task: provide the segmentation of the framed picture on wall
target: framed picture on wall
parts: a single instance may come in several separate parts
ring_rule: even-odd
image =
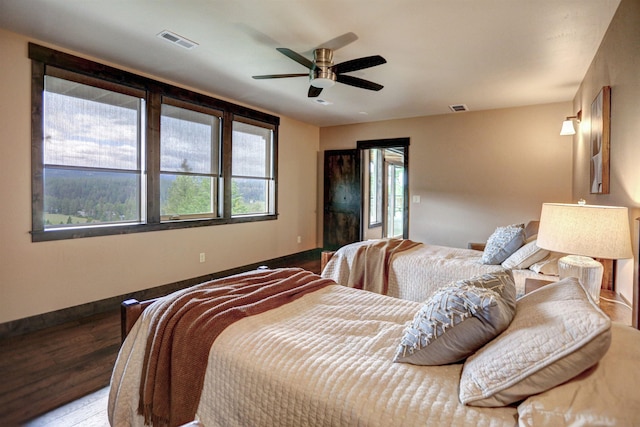
[[[609,194],[610,158],[610,120],[611,98],[611,86],[604,86],[600,91],[592,103],[591,108],[591,114],[590,153],[591,157],[590,176],[590,190],[591,194]]]

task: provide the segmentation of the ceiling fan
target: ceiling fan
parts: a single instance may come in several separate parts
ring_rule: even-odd
[[[323,89],[333,86],[337,80],[337,82],[364,89],[378,91],[384,87],[382,85],[356,77],[343,74],[384,64],[387,61],[382,57],[377,55],[359,58],[336,64],[333,63],[333,49],[329,48],[318,48],[314,50],[314,60],[312,61],[300,54],[288,48],[276,48],[279,52],[309,69],[309,73],[263,75],[253,76],[254,79],[265,79],[299,77],[308,76],[310,81],[310,86],[308,92],[308,97],[315,97],[319,96]]]

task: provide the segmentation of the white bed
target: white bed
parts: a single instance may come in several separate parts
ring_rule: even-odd
[[[535,278],[551,282],[558,281],[557,270],[557,259],[563,254],[552,254],[535,247],[535,235],[537,231],[537,222],[531,221],[527,227],[526,240],[529,244],[520,248],[514,252],[513,256],[498,264],[483,264],[483,250],[457,248],[426,244],[420,244],[409,249],[395,252],[387,258],[388,268],[386,272],[388,283],[387,295],[398,298],[419,302],[424,301],[438,289],[454,281],[470,278],[481,274],[495,272],[507,269],[512,269],[518,297],[524,295],[526,278]],[[373,255],[367,254],[383,239],[358,242],[347,245],[337,250],[323,267],[322,276],[331,279],[344,286],[353,287],[361,277],[383,275],[382,270],[373,272],[359,271],[365,263],[357,258]],[[552,274],[541,274],[540,271],[548,271]],[[528,255],[529,262],[521,260]],[[383,256],[374,252],[374,256]]]
[[[392,361],[406,323],[411,320],[422,304],[337,285],[330,285],[277,308],[237,321],[226,328],[216,339],[209,354],[205,381],[195,418],[207,426],[466,426],[504,426],[527,425],[549,417],[549,402],[554,402],[551,414],[568,413],[566,421],[599,422],[614,413],[610,425],[631,425],[639,421],[637,413],[640,395],[634,388],[640,377],[635,359],[640,352],[640,332],[621,325],[613,325],[613,341],[608,353],[585,379],[587,394],[582,395],[571,388],[572,382],[520,403],[491,409],[460,404],[459,393],[462,363],[439,366],[418,366]],[[109,418],[112,426],[143,426],[144,418],[138,414],[140,376],[151,318],[158,305],[154,304],[144,312],[124,342],[113,372],[109,403]],[[601,410],[606,414],[583,413],[587,407],[599,408],[607,401],[615,402]],[[601,379],[602,374],[612,376],[610,383]],[[616,414],[624,405],[631,405],[622,413]],[[615,373],[616,366],[624,372]]]

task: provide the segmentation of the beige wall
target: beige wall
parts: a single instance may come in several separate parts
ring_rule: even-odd
[[[574,157],[573,194],[574,198],[583,198],[590,204],[626,206],[630,209],[630,215],[635,257],[638,260],[637,238],[638,234],[637,224],[634,219],[640,216],[640,0],[622,0],[602,43],[582,83],[573,103],[573,113],[582,110],[584,118],[574,139]],[[612,86],[611,103],[610,195],[590,195],[590,109],[591,103],[603,86]],[[618,261],[619,271],[618,290],[631,302],[633,293],[632,286],[635,261]]]
[[[168,283],[311,249],[316,248],[316,163],[319,140],[319,128],[284,117],[281,118],[279,146],[279,219],[275,221],[240,224],[49,242],[32,243],[29,232],[31,227],[30,154],[30,61],[27,56],[27,38],[0,29],[0,51],[3,57],[0,72],[0,190],[2,205],[0,227],[0,323]],[[206,263],[199,263],[199,252],[206,252]],[[297,244],[297,236],[301,236],[301,244]]]
[[[542,202],[571,202],[572,153],[571,138],[558,136],[563,117],[571,113],[571,102],[528,107],[461,113],[324,128],[320,129],[319,179],[322,175],[322,158],[324,150],[356,147],[357,140],[409,137],[409,186],[410,200],[416,195],[420,196],[421,203],[410,203],[409,237],[414,240],[448,246],[465,247],[469,241],[484,242],[497,226],[538,219]],[[322,180],[318,179],[319,206],[322,206]],[[318,234],[321,246],[322,219],[318,217]]]

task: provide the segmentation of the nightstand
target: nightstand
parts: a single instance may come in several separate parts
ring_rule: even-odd
[[[613,321],[631,325],[631,308],[627,306],[628,304],[616,293],[610,290],[601,289],[599,306],[605,314],[607,314],[611,319]],[[525,278],[525,295],[546,285],[555,282],[532,278]]]

